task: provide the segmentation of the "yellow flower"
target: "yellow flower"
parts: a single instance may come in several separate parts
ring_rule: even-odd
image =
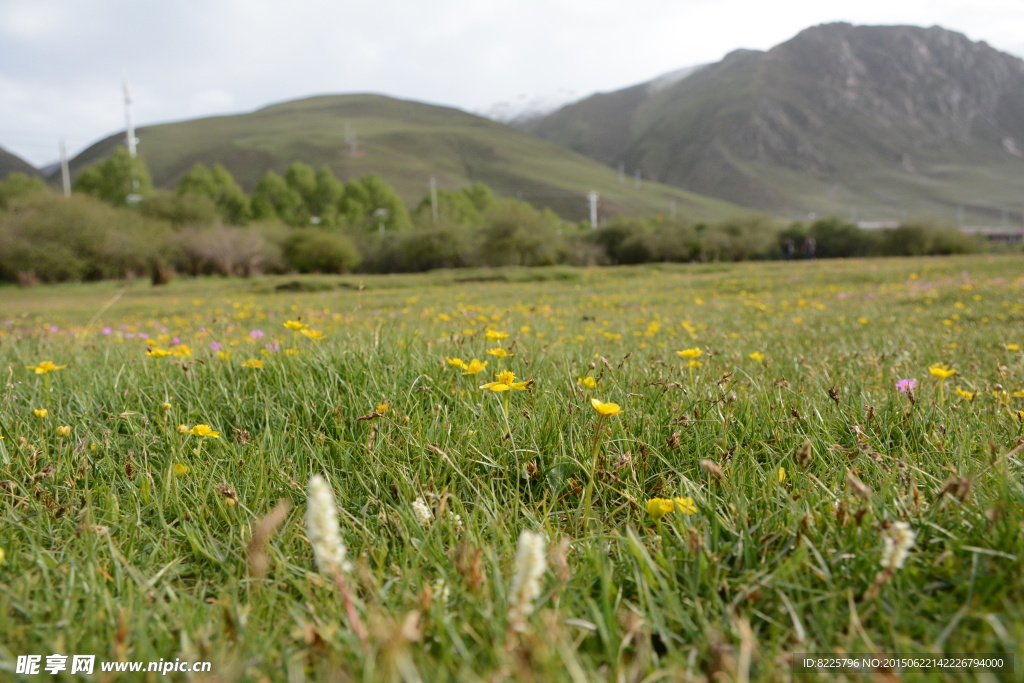
[[[56,433],[58,437],[64,438],[70,435],[71,431],[70,426],[58,426],[56,429]]]
[[[488,389],[495,392],[509,391],[510,389],[525,390],[530,386],[533,380],[529,380],[522,382],[516,382],[514,373],[508,370],[504,370],[496,375],[496,381],[491,382],[481,386],[480,389]]]
[[[167,411],[171,410],[172,406],[170,402],[165,402],[160,405],[160,406],[163,411]]]
[[[45,419],[48,415],[48,409],[35,409],[33,412],[34,416],[39,419]]]
[[[184,424],[180,424],[177,428],[177,432],[180,434],[190,433],[190,428],[186,425]]]
[[[189,430],[187,432],[194,435],[202,437],[208,437],[219,438],[219,432],[212,430],[210,426],[205,424],[197,424]]]
[[[688,368],[689,367],[699,367],[703,366],[703,362],[696,360],[691,360],[686,364]]]
[[[958,387],[957,386],[956,391],[957,395],[969,401],[973,400],[977,396],[977,392],[966,391]]]
[[[186,475],[190,472],[190,467],[180,463],[176,463],[172,469],[175,476],[182,477]]]
[[[506,338],[509,336],[507,333],[494,330],[488,330],[485,335],[488,340],[497,340]]]
[[[67,365],[56,365],[50,360],[40,362],[37,366],[26,366],[26,369],[34,370],[36,374],[44,374],[67,367]]]
[[[578,378],[578,383],[584,387],[588,389],[592,389],[596,387],[596,379],[591,376],[586,376],[588,377]]]
[[[5,552],[3,548],[0,548],[0,564],[4,563],[5,557]]]
[[[956,373],[956,370],[952,369],[947,365],[940,363],[936,363],[928,367],[930,374],[942,380],[944,380]]]
[[[749,354],[748,357],[756,361],[760,362],[764,360],[766,356],[763,353],[755,351],[755,352]]]
[[[778,480],[780,483],[784,482],[787,478],[787,473],[784,467],[780,467],[778,470]]]
[[[179,345],[174,347],[170,352],[173,356],[181,358],[188,358],[192,356],[192,354],[189,346],[184,344]]]
[[[307,337],[316,341],[323,339],[325,335],[323,331],[317,330],[303,329],[299,331]]]
[[[1012,343],[1010,344],[1006,344],[1004,348],[1008,351],[1015,352],[1020,351],[1022,347],[1018,344]]]
[[[656,519],[660,519],[670,512],[677,511],[689,515],[695,514],[697,510],[692,498],[688,497],[685,498],[679,497],[672,499],[653,498],[648,501],[646,507],[648,514]]]
[[[389,410],[391,406],[390,401],[385,403],[381,403],[377,404],[376,408],[376,412],[382,414],[386,414]]]
[[[488,363],[487,361],[481,362],[478,359],[474,358],[467,364],[463,366],[464,371],[463,374],[466,375],[478,374],[484,370]]]
[[[702,350],[698,348],[691,348],[680,351],[675,352],[681,357],[687,359],[693,359],[698,357],[702,354]]]
[[[172,354],[172,351],[154,347],[147,350],[145,355],[150,357],[161,358]]]
[[[309,325],[296,321],[289,320],[282,324],[288,329],[293,330],[302,330],[308,328]]]
[[[262,368],[264,364],[262,360],[254,359],[250,359],[242,362],[241,365],[242,367],[252,369],[258,369]]]
[[[488,354],[499,358],[512,357],[517,354],[508,353],[505,349],[501,348],[496,348],[485,351]]]
[[[1024,398],[1024,391],[1014,391],[1012,395],[1017,398]]]
[[[445,359],[449,364],[462,369],[466,369],[467,367],[466,363],[459,358],[452,358],[446,357]]]
[[[623,412],[623,411],[619,405],[615,403],[603,403],[596,398],[592,398],[591,401],[593,408],[603,417],[609,417],[617,415]]]

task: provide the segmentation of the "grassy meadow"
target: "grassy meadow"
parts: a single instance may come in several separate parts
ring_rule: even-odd
[[[789,680],[793,653],[981,653],[1016,656],[1016,672],[906,670],[906,680],[1011,680],[1024,672],[1024,489],[1020,456],[1024,423],[1024,278],[1019,255],[951,258],[443,272],[409,276],[181,280],[162,288],[112,283],[0,290],[0,351],[4,375],[0,422],[0,677],[13,676],[18,655],[95,654],[99,660],[212,661],[212,672],[195,680],[616,680]],[[309,478],[321,473],[334,492],[347,566],[318,567],[306,521]],[[523,530],[541,534],[539,557],[516,551]],[[822,672],[826,680],[856,680],[856,673]]]

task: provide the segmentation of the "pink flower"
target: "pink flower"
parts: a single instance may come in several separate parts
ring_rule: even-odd
[[[255,340],[259,339],[265,336],[265,333],[261,330],[256,329],[251,331],[249,336]]]
[[[902,379],[896,382],[896,386],[897,390],[903,393],[907,393],[915,389],[917,384],[916,379]]]

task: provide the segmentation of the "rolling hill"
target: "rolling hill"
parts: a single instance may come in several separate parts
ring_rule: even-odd
[[[666,85],[658,80],[614,92],[593,95],[527,125],[525,130],[611,166],[621,165],[648,178],[750,207],[796,217],[831,214],[853,220],[899,219],[924,214],[981,225],[1009,221],[1020,226],[1024,184],[1024,61],[940,27],[826,25],[812,27],[767,52],[740,50]]]
[[[0,148],[0,180],[2,180],[12,173],[23,173],[31,177],[41,177],[40,171],[33,166],[16,155]]]
[[[617,173],[595,161],[505,125],[455,109],[373,95],[323,95],[274,105],[250,113],[139,127],[139,155],[146,161],[156,187],[171,189],[197,163],[222,163],[250,194],[268,168],[281,173],[295,160],[317,168],[328,165],[340,180],[350,180],[374,172],[393,185],[407,203],[415,207],[427,193],[431,176],[436,177],[439,189],[457,189],[476,182],[488,184],[498,196],[515,197],[552,209],[568,219],[579,220],[588,217],[587,191],[599,191],[601,214],[625,213],[639,216],[670,212],[670,207],[691,220],[715,220],[745,211],[734,205],[652,182],[635,189],[633,182],[621,183]],[[71,162],[72,174],[108,156],[124,137],[119,135],[104,139],[82,152]],[[346,144],[355,132],[356,145]]]

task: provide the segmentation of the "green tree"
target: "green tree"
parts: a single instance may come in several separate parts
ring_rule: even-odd
[[[49,188],[43,179],[31,177],[24,173],[16,172],[7,176],[0,184],[0,209],[6,208],[11,200],[20,197],[40,192],[49,192]]]
[[[197,163],[189,173],[178,184],[177,192],[178,196],[193,195],[209,198],[217,208],[217,212],[226,223],[239,225],[245,224],[251,218],[251,212],[249,199],[228,170],[219,163],[214,165],[211,171],[201,163]]]
[[[308,224],[308,219],[301,195],[289,186],[285,179],[269,169],[258,184],[251,203],[253,217],[257,219],[271,219],[276,218],[289,225],[299,226]]]
[[[494,201],[493,195],[488,187],[480,183],[455,191],[437,190],[438,225],[480,225],[483,220],[483,213]],[[419,225],[428,225],[433,223],[432,196],[428,193],[416,208],[415,215],[416,220]]]
[[[324,166],[315,173],[315,189],[310,201],[309,208],[311,215],[319,217],[321,226],[335,226],[338,221],[338,205],[344,193],[344,186],[334,175],[329,167]]]
[[[404,204],[393,188],[375,174],[371,174],[346,184],[339,205],[340,212],[352,226],[359,230],[367,232],[377,230],[382,222],[386,231],[399,231],[411,228],[411,218]]]
[[[132,157],[124,147],[117,147],[110,158],[85,169],[78,175],[73,187],[74,191],[94,196],[116,206],[126,205],[135,197],[148,195],[153,189],[150,175],[144,161],[139,157]]]

